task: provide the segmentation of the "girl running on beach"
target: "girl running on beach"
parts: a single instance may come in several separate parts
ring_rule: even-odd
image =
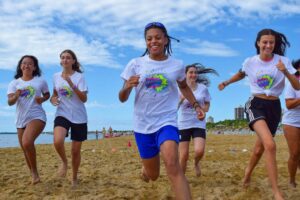
[[[281,106],[279,97],[283,90],[285,85],[285,76],[295,89],[300,90],[300,83],[294,75],[295,71],[287,57],[284,57],[286,47],[289,46],[289,43],[284,35],[271,29],[262,29],[257,35],[255,46],[257,51],[257,55],[248,58],[244,61],[242,69],[228,80],[219,84],[219,90],[222,90],[231,83],[236,82],[248,75],[251,93],[252,94],[245,106],[245,110],[249,123],[249,128],[257,133],[257,137],[253,152],[251,156],[249,164],[246,168],[243,183],[246,188],[249,185],[252,172],[259,161],[263,153],[265,152],[266,166],[275,199],[284,199],[278,187],[277,176],[276,151],[276,145],[273,137],[274,137],[281,118]]]
[[[88,89],[83,75],[81,70],[81,66],[75,54],[72,50],[64,50],[60,55],[60,63],[62,67],[62,71],[53,75],[54,87],[53,95],[50,100],[53,105],[57,107],[54,123],[54,145],[56,150],[62,161],[62,164],[59,169],[58,173],[60,177],[65,177],[67,172],[67,159],[64,146],[64,141],[68,134],[70,128],[71,130],[71,135],[72,145],[71,149],[73,174],[72,179],[72,186],[76,186],[78,183],[77,175],[81,159],[81,149],[82,141],[87,140],[87,112],[84,104],[87,100],[87,95]]]
[[[171,41],[172,37],[169,36],[165,27],[161,22],[153,22],[146,25],[144,31],[144,36],[146,43],[146,50],[143,56],[133,59],[128,64],[120,76],[125,80],[123,87],[119,93],[119,98],[121,102],[127,101],[132,89],[135,88],[134,119],[134,133],[136,141],[142,161],[142,179],[147,182],[150,180],[155,181],[158,177],[160,173],[160,152],[164,162],[169,179],[176,198],[181,199],[191,199],[190,190],[185,176],[179,164],[178,153],[178,149],[179,135],[177,125],[177,115],[178,91],[177,87],[179,86],[181,92],[189,101],[198,114],[198,118],[201,119],[205,118],[204,112],[186,83],[182,61],[175,59],[171,57]]]
[[[285,99],[287,110],[284,114],[282,121],[284,132],[285,137],[289,148],[289,154],[290,154],[288,162],[288,169],[290,177],[289,183],[293,187],[297,186],[295,178],[298,166],[300,169],[300,91],[296,91],[289,83],[286,88],[285,95]],[[294,67],[297,71],[295,74],[300,82],[300,59],[292,63]]]
[[[24,55],[19,61],[13,81],[9,84],[7,93],[8,95],[8,104],[11,106],[16,104],[16,125],[18,136],[19,142],[24,154],[26,162],[31,174],[32,180],[32,184],[40,183],[40,178],[38,173],[36,159],[36,150],[34,144],[36,139],[44,129],[46,122],[46,115],[44,110],[41,104],[49,99],[50,95],[46,81],[40,77],[41,75],[41,70],[40,70],[37,58],[31,55]]]
[[[196,176],[200,176],[201,174],[200,164],[199,163],[204,154],[205,147],[206,133],[206,124],[205,120],[200,121],[197,117],[197,114],[190,103],[180,93],[180,100],[178,105],[180,113],[178,122],[178,126],[180,131],[179,155],[180,164],[185,174],[188,159],[189,157],[189,145],[192,137],[193,138],[195,155],[194,158],[194,165]],[[215,70],[207,68],[198,63],[190,65],[186,66],[185,71],[186,77],[186,81],[188,85],[191,89],[197,101],[202,107],[204,112],[208,112],[210,106],[210,102],[211,98],[209,93],[207,87],[209,80],[203,75],[207,73],[213,73],[217,74]]]

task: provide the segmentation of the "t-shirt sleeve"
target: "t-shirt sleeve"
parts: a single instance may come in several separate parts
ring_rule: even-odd
[[[84,77],[82,73],[77,86],[80,91],[86,91],[87,93],[88,89],[88,88]]]
[[[204,92],[204,101],[206,102],[210,102],[211,101],[211,97],[207,87],[205,87]]]
[[[120,75],[122,79],[127,80],[132,76],[137,75],[136,72],[135,68],[137,64],[135,60],[136,59],[132,59],[126,66],[124,70],[121,74],[122,75]]]
[[[8,86],[7,95],[10,94],[15,93],[17,90],[16,85],[16,81],[14,80],[10,82]]]
[[[181,60],[180,63],[181,61],[180,66],[179,74],[177,80],[177,81],[181,81],[180,82],[184,80],[185,78],[185,68]]]
[[[292,87],[290,83],[286,83],[285,95],[285,99],[297,98],[296,97],[296,93],[294,89]]]
[[[242,69],[241,67],[240,72],[247,74],[247,70],[249,59],[248,57],[247,59],[245,59],[242,65]]]
[[[287,58],[286,69],[290,72],[288,73],[294,74],[296,71],[295,67],[294,69],[293,67],[290,60],[288,59]]]
[[[49,90],[47,82],[43,79],[42,80],[42,85],[41,90],[44,95],[46,93],[49,92]]]

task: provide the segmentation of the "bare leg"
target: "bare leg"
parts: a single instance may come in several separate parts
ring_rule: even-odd
[[[249,186],[251,181],[251,176],[254,169],[258,163],[261,158],[262,154],[263,156],[264,149],[263,145],[259,137],[256,140],[253,150],[253,152],[250,158],[249,164],[248,165],[245,170],[245,175],[243,179],[243,185],[245,188]]]
[[[142,159],[143,166],[142,169],[142,173],[141,177],[145,182],[149,182],[149,180],[155,181],[159,177],[160,171],[160,160],[159,155],[156,155],[155,157],[148,159]]]
[[[195,151],[194,164],[196,176],[200,176],[201,174],[200,161],[204,155],[205,145],[205,139],[201,137],[197,137],[195,138],[194,139],[194,147]]]
[[[79,167],[80,166],[81,158],[81,148],[82,142],[72,140],[72,171],[73,169],[72,185],[73,187],[77,185],[78,184],[78,180],[77,176]]]
[[[22,143],[23,134],[25,129],[17,129],[18,135],[18,137],[19,143],[22,149],[25,159],[27,165],[30,171],[31,174],[31,167],[29,161],[25,152],[25,150]]]
[[[167,174],[170,180],[172,188],[175,194],[177,200],[178,199],[182,199],[180,200],[187,199],[191,199],[191,194],[189,186],[186,178],[180,166],[178,156],[178,146],[176,142],[168,140],[163,143],[160,147],[162,157],[165,164]]]
[[[187,141],[184,141],[179,143],[179,157],[180,165],[183,171],[184,174],[186,172],[187,162],[189,158],[189,143],[191,142]]]
[[[45,126],[45,124],[43,121],[39,120],[33,120],[27,124],[25,129],[23,133],[22,141],[22,145],[25,151],[27,159],[27,162],[29,162],[31,172],[32,180],[32,184],[36,184],[36,183],[40,182],[40,178],[37,170],[36,157],[36,150],[34,144],[35,139],[38,137],[43,130]]]
[[[64,142],[67,132],[68,131],[64,128],[59,126],[56,126],[54,129],[54,145],[57,152],[62,161],[61,165],[58,171],[58,175],[61,177],[65,177],[67,173],[67,159],[65,151]]]
[[[296,187],[297,186],[295,178],[298,166],[300,159],[300,128],[295,127],[287,125],[284,125],[284,133],[289,149],[289,153],[288,168],[290,176],[290,184],[292,187]]]
[[[265,121],[263,120],[259,120],[254,123],[253,127],[255,131],[259,137],[263,145],[265,150],[266,166],[268,174],[269,179],[271,184],[274,196],[276,200],[280,200],[284,199],[278,187],[277,177],[277,173],[276,154],[276,145],[274,141],[270,131]]]

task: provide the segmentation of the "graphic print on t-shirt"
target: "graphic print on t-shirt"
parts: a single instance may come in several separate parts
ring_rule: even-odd
[[[21,90],[21,92],[20,96],[25,98],[29,98],[33,97],[35,93],[35,89],[31,86],[29,86],[25,87],[25,88]]]
[[[59,88],[58,92],[60,95],[64,97],[71,98],[73,94],[72,90],[68,87],[66,86],[61,86],[63,87]]]
[[[159,93],[163,91],[167,88],[168,84],[168,79],[162,74],[153,74],[146,77],[145,81],[145,85],[149,90],[149,88],[154,89],[152,90],[156,92],[154,93]]]
[[[272,87],[274,79],[270,75],[266,74],[264,75],[260,75],[262,76],[257,77],[257,83],[260,88],[265,89],[270,89]]]

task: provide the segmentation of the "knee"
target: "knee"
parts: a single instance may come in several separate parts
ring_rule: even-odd
[[[72,148],[71,153],[72,153],[72,157],[79,157],[80,155],[80,149],[78,149]]]
[[[22,146],[24,150],[27,150],[33,147],[34,146],[34,142],[30,140],[26,139],[23,139],[22,142]]]
[[[198,158],[202,158],[204,155],[204,150],[200,149],[196,149],[195,152],[195,157]]]
[[[189,158],[189,152],[185,151],[181,152],[180,153],[180,161],[182,162],[183,161],[187,162],[187,161]]]
[[[59,149],[63,147],[64,143],[63,141],[55,140],[54,141],[54,145],[56,149]]]
[[[169,176],[176,176],[181,169],[179,163],[174,160],[169,159],[165,161],[165,164],[166,170]]]
[[[262,147],[260,148],[255,149],[253,153],[254,153],[255,156],[259,157],[263,154],[264,150],[264,148]]]
[[[291,151],[290,154],[290,159],[296,162],[300,161],[300,152],[298,151]]]
[[[276,146],[275,142],[271,141],[273,142],[266,143],[264,146],[264,149],[268,152],[275,153],[276,151]]]
[[[159,176],[159,172],[153,172],[148,174],[147,172],[147,177],[152,181],[156,181],[157,180]]]

